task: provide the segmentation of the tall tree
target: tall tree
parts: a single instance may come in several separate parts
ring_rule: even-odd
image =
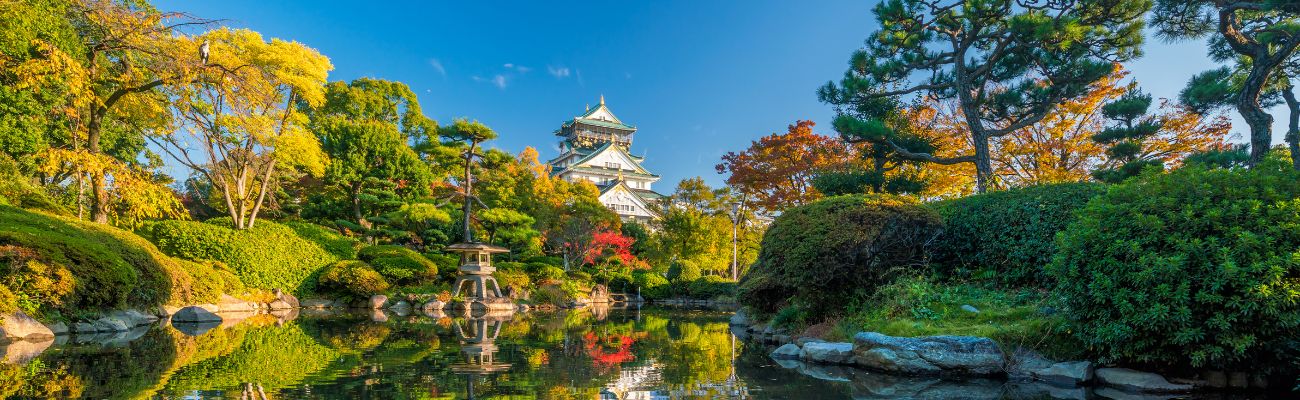
[[[463,216],[463,240],[468,243],[473,241],[471,228],[472,203],[478,200],[473,196],[473,181],[472,170],[475,158],[482,158],[483,154],[478,152],[478,147],[481,143],[497,138],[497,133],[478,121],[471,122],[465,119],[457,119],[454,123],[439,130],[440,135],[451,140],[465,144],[466,148],[462,156],[464,161],[464,172],[461,182],[460,194],[463,198],[462,212]]]
[[[848,72],[839,84],[829,83],[819,90],[819,98],[840,108],[884,98],[921,95],[957,102],[973,153],[944,158],[908,147],[891,129],[880,129],[879,115],[869,115],[863,123],[878,126],[869,137],[873,142],[890,146],[903,157],[940,164],[974,163],[977,190],[983,192],[993,184],[991,141],[1037,123],[1062,101],[1084,94],[1090,84],[1112,73],[1113,63],[1137,57],[1142,39],[1142,15],[1151,7],[1150,0],[1105,0],[1074,2],[1050,2],[998,0],[954,1],[886,0],[873,9],[881,29],[867,40],[865,49],[854,51]]]
[[[361,78],[348,83],[334,82],[326,85],[324,105],[314,109],[304,102],[300,102],[300,108],[311,120],[310,128],[331,160],[323,177],[326,184],[335,186],[345,193],[352,220],[363,227],[369,226],[368,216],[394,211],[396,207],[384,208],[367,199],[390,198],[406,199],[428,194],[434,179],[429,167],[411,147],[411,143],[426,138],[438,125],[423,114],[416,97],[405,84],[369,78]]]
[[[194,79],[169,86],[175,117],[181,124],[181,129],[149,136],[164,151],[211,182],[214,188],[221,193],[227,212],[237,229],[251,229],[281,170],[303,170],[317,176],[323,175],[328,159],[322,152],[318,140],[306,129],[307,117],[295,106],[299,101],[317,107],[324,101],[324,85],[328,71],[332,68],[327,58],[302,44],[275,39],[269,42],[253,31],[222,28],[190,40],[196,49],[200,40],[211,44],[209,63],[218,67],[201,70]]]
[[[722,162],[715,167],[719,174],[728,174],[727,183],[751,197],[752,205],[770,214],[778,213],[786,208],[800,205],[822,197],[813,186],[813,179],[821,172],[839,169],[857,158],[851,147],[832,137],[821,135],[813,132],[814,122],[801,120],[789,126],[786,133],[774,133],[752,142],[749,148],[741,152],[729,152],[722,156]]]
[[[1226,0],[1159,0],[1153,14],[1152,20],[1160,35],[1172,39],[1198,39],[1211,36],[1211,57],[1219,61],[1231,61],[1236,63],[1240,78],[1231,95],[1232,103],[1251,129],[1251,144],[1250,165],[1258,163],[1271,148],[1273,116],[1263,109],[1267,87],[1275,81],[1275,77],[1300,47],[1300,3],[1283,0],[1262,0],[1248,1]],[[1192,80],[1192,85],[1222,85],[1222,79],[1203,79]],[[1201,86],[1190,89],[1194,91],[1212,91],[1220,88]],[[1221,76],[1227,75],[1220,70],[1209,74]],[[1300,158],[1295,163],[1300,167]]]

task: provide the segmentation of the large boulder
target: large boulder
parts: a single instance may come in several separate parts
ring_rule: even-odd
[[[801,356],[801,351],[800,347],[794,344],[785,344],[776,349],[770,354],[771,358],[779,360],[798,360]]]
[[[268,308],[273,311],[279,311],[290,310],[298,308],[286,301],[281,299],[276,299],[268,304]]]
[[[307,299],[300,304],[304,308],[315,309],[319,309],[335,307],[336,305],[333,300],[321,299]]]
[[[803,345],[801,349],[800,358],[808,362],[827,364],[852,364],[854,355],[853,351],[854,347],[852,343],[810,342]]]
[[[251,303],[234,297],[229,295],[222,294],[217,305],[219,312],[253,312],[257,309]]]
[[[1003,372],[1003,355],[996,343],[987,338],[963,336],[937,336],[913,338],[894,337],[872,332],[862,332],[854,336],[854,352],[856,364],[866,368],[895,373],[921,375],[942,375],[987,376],[998,375]]]
[[[591,290],[590,295],[590,303],[598,304],[603,303],[609,303],[610,301],[609,290],[605,285],[601,284],[595,284]]]
[[[11,314],[6,314],[0,315],[0,343],[6,343],[11,341],[24,340],[37,340],[52,339],[55,335],[49,328],[22,312],[18,311]]]
[[[205,308],[198,306],[191,306],[182,308],[172,315],[172,322],[177,323],[182,323],[221,322],[223,318],[218,315]]]
[[[94,324],[97,330],[101,332],[124,332],[129,330],[133,326],[119,318],[110,316],[101,318],[95,321]]]
[[[367,308],[374,310],[381,309],[388,300],[387,296],[383,295],[374,295],[370,297],[367,303]]]
[[[34,340],[20,340],[7,344],[0,344],[0,363],[19,365],[25,364],[34,359],[51,346],[55,342],[52,338],[42,338]]]
[[[277,299],[289,305],[290,308],[299,308],[300,304],[299,300],[294,296],[277,288],[272,290]]]
[[[1187,392],[1193,389],[1193,385],[1170,383],[1161,375],[1124,368],[1100,368],[1095,371],[1095,378],[1105,385],[1132,392],[1149,393],[1176,393]]]
[[[109,317],[122,321],[129,327],[141,326],[150,324],[159,320],[157,316],[135,310],[118,310],[108,314]]]
[[[730,319],[729,324],[731,326],[748,326],[750,323],[749,319],[743,309],[735,312]]]

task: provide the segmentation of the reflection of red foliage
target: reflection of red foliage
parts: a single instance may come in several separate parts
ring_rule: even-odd
[[[592,358],[594,365],[608,367],[628,362],[634,360],[635,356],[631,352],[631,347],[635,340],[634,338],[622,335],[614,335],[603,338],[598,337],[593,333],[589,332],[585,334],[583,339],[587,354]],[[605,344],[618,346],[618,350],[611,352],[606,350]]]

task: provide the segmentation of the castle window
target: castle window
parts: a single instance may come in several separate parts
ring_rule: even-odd
[[[606,162],[605,165],[607,168],[616,169],[621,169],[621,165],[619,163],[613,162]]]

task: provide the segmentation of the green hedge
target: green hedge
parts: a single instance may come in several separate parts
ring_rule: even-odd
[[[152,244],[130,232],[108,226],[0,205],[0,275],[0,284],[18,307],[36,316],[55,314],[69,315],[74,312],[200,303],[216,301],[221,292],[237,290],[239,285],[228,271],[216,264],[191,262],[168,257]]]
[[[391,283],[397,285],[412,285],[432,282],[438,279],[438,265],[419,253],[402,246],[394,245],[377,245],[362,248],[357,254],[359,259],[368,263]]]
[[[933,203],[928,206],[942,216],[945,227],[934,246],[931,264],[940,276],[967,279],[992,279],[1006,286],[1040,285],[1046,276],[1044,270],[1056,251],[1055,236],[1074,219],[1074,212],[1085,205],[1090,199],[1105,192],[1105,185],[1090,183],[1065,183],[1034,186],[970,196]]]
[[[669,281],[665,278],[657,273],[650,271],[637,271],[633,273],[633,282],[636,287],[640,288],[641,297],[652,300],[664,299],[671,296]]]
[[[302,221],[289,221],[282,223],[296,232],[299,236],[316,244],[339,259],[356,259],[358,250],[363,244],[357,239],[345,236],[330,228]]]
[[[736,282],[730,280],[716,275],[708,275],[690,282],[688,289],[690,297],[700,299],[711,299],[722,296],[734,296],[736,288]]]
[[[926,247],[940,231],[942,224],[937,214],[907,198],[891,196],[852,195],[832,197],[786,211],[774,221],[764,236],[757,261],[741,282],[737,300],[760,314],[771,314],[789,303],[805,308],[815,317],[842,312],[846,303],[859,295],[870,295],[877,286],[889,282],[897,271],[920,265],[925,259]]]
[[[1286,365],[1285,358],[1295,358],[1294,338],[1300,337],[1300,199],[1300,175],[1282,162],[1273,159],[1250,170],[1213,170],[1189,166],[1169,173],[1144,176],[1115,187],[1080,211],[1078,220],[1062,233],[1059,251],[1050,269],[1068,313],[1074,320],[1073,333],[1106,363],[1129,362],[1235,370],[1274,371]]]
[[[383,293],[390,288],[390,284],[385,277],[364,262],[353,260],[336,262],[322,270],[318,278],[320,291],[341,294],[356,298],[361,298]]]
[[[164,252],[170,255],[191,260],[217,260],[229,265],[244,284],[250,287],[262,289],[278,288],[300,294],[312,293],[314,280],[309,278],[321,268],[339,259],[315,243],[301,237],[291,228],[269,221],[258,221],[252,229],[238,230],[230,228],[229,218],[220,218],[203,223],[186,221],[167,221],[159,222],[146,229],[145,234]]]

